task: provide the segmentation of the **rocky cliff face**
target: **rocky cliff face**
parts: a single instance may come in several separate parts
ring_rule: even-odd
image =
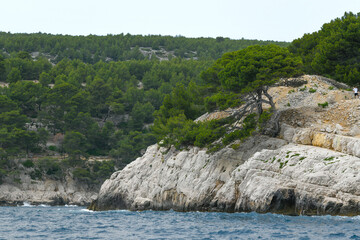
[[[304,76],[293,84],[288,80],[286,86],[277,86],[270,91],[274,98],[280,113],[281,132],[277,138],[259,135],[252,137],[240,145],[239,149],[225,148],[215,154],[207,154],[206,149],[192,148],[186,151],[179,151],[161,148],[156,145],[150,146],[145,154],[120,171],[113,174],[102,186],[97,200],[89,207],[94,210],[123,209],[141,210],[148,209],[163,210],[172,209],[182,211],[196,210],[207,211],[246,211],[271,212],[289,214],[321,214],[360,215],[360,137],[358,139],[360,122],[359,99],[352,99],[351,92],[340,90],[328,80],[315,76]],[[202,120],[213,118],[215,114],[207,114]],[[323,108],[325,101],[329,105]]]
[[[105,181],[101,188],[96,206],[96,209],[130,209],[134,210],[141,209],[149,209],[166,210],[173,209],[181,211],[198,210],[212,210],[211,202],[223,185],[229,181],[234,170],[256,152],[262,149],[273,149],[285,144],[285,141],[278,139],[272,139],[265,136],[258,138],[251,138],[238,149],[226,148],[214,154],[207,154],[205,149],[193,148],[187,151],[178,151],[172,148],[166,153],[166,149],[158,147],[157,145],[150,146],[142,157],[131,163],[122,170],[113,174],[110,179]]]
[[[0,205],[21,205],[25,202],[36,205],[40,204],[57,205],[62,205],[66,204],[73,205],[84,205],[88,206],[97,196],[96,187],[83,183],[76,182],[70,175],[67,175],[63,181],[50,179],[42,180],[32,180],[29,175],[24,174],[20,174],[18,182],[8,181],[0,185]]]

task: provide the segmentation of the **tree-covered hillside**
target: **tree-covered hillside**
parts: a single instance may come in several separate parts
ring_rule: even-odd
[[[242,50],[226,53],[209,68],[201,73],[203,85],[183,87],[177,87],[164,99],[164,103],[155,114],[155,124],[153,129],[164,146],[174,145],[178,148],[186,147],[192,145],[209,148],[215,150],[250,135],[254,130],[262,131],[262,123],[272,115],[275,105],[272,101],[272,97],[266,92],[269,87],[282,77],[295,77],[302,73],[322,75],[357,86],[360,82],[360,14],[346,13],[342,18],[338,18],[324,25],[320,31],[310,34],[305,34],[303,38],[294,40],[288,48],[273,45],[259,46],[250,46]],[[193,120],[203,112],[195,110],[203,108],[207,111],[222,110],[230,107],[241,108],[236,117],[203,123],[194,123]],[[231,125],[237,120],[243,120],[242,126],[238,130]],[[262,103],[268,103],[272,108],[270,112],[263,112]],[[197,94],[198,99],[193,100],[186,96],[193,96],[193,89],[198,89]],[[196,103],[200,103],[204,108],[194,107]]]
[[[301,38],[294,40],[289,47],[290,51],[301,56],[307,73],[313,73],[322,75],[353,85],[360,84],[360,13],[356,14],[349,12],[343,16],[323,25],[319,31],[310,34],[306,34]]]
[[[0,175],[16,171],[11,163],[14,159],[42,155],[68,156],[69,163],[60,166],[85,167],[80,159],[94,155],[111,156],[114,160],[113,165],[103,165],[110,173],[109,166],[121,167],[133,160],[149,145],[158,141],[151,128],[154,119],[154,115],[175,87],[193,88],[192,95],[183,96],[183,102],[193,102],[192,107],[199,113],[205,112],[202,95],[197,93],[197,85],[203,85],[199,74],[206,69],[225,52],[240,49],[253,44],[265,45],[272,42],[252,40],[232,40],[220,37],[213,39],[209,38],[189,39],[184,37],[116,35],[100,36],[68,36],[37,33],[33,34],[15,34],[0,32],[0,77],[1,85],[0,134]],[[86,174],[92,167],[75,171],[79,177],[87,179]],[[46,172],[40,163],[36,171]],[[288,44],[283,42],[278,44],[284,46]],[[46,159],[45,163],[53,162]]]
[[[158,58],[169,58],[174,57],[204,59],[216,59],[222,56],[226,52],[238,50],[254,44],[263,45],[273,43],[283,46],[287,46],[288,42],[282,42],[251,40],[234,40],[227,38],[219,37],[215,38],[188,38],[180,36],[176,37],[153,35],[148,36],[124,34],[115,35],[99,36],[94,35],[84,36],[56,35],[42,33],[24,34],[13,34],[4,32],[0,32],[0,49],[5,54],[10,54],[15,52],[24,51],[38,54],[50,58],[54,64],[65,58],[72,59],[78,59],[86,63],[95,63],[101,60],[106,61],[140,60],[151,57],[155,53]]]
[[[261,131],[264,122],[271,117],[272,111],[263,111],[262,103],[274,105],[267,91],[268,87],[282,77],[296,76],[302,73],[314,73],[327,76],[352,84],[358,84],[360,80],[360,29],[359,14],[346,13],[343,17],[324,25],[321,30],[293,41],[289,47],[287,43],[276,43],[251,40],[233,40],[219,37],[215,39],[207,38],[190,39],[182,37],[116,35],[100,36],[69,36],[45,34],[22,34],[0,33],[0,76],[1,84],[0,93],[0,174],[7,174],[8,160],[35,154],[68,156],[71,161],[70,166],[77,166],[82,159],[92,155],[111,156],[118,168],[131,161],[143,152],[148,145],[161,141],[163,145],[180,147],[192,145],[216,150],[236,140],[249,136],[255,129]],[[194,119],[207,111],[244,106],[244,113],[234,118],[195,124]],[[243,127],[233,130],[231,124],[236,120],[242,119]],[[77,174],[86,174],[80,169]]]

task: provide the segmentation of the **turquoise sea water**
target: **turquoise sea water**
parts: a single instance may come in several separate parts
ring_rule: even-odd
[[[146,211],[140,212],[118,211],[93,212],[77,206],[52,207],[46,206],[31,206],[27,205],[16,207],[0,207],[0,239],[360,239],[360,217],[339,217],[325,216],[317,217],[300,216],[296,217],[271,214],[243,213],[176,212],[172,211]]]

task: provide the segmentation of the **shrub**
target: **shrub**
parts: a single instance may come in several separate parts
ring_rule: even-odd
[[[318,90],[311,88],[310,88],[309,91],[310,93],[314,93]]]
[[[113,161],[95,161],[95,162],[93,166],[93,171],[95,175],[99,178],[107,178],[115,171],[114,166],[115,165]]]
[[[209,122],[200,123],[197,132],[195,139],[194,145],[200,147],[204,147],[220,138],[225,134],[226,130],[224,126],[223,127],[220,120],[213,120]]]
[[[258,121],[258,125],[261,131],[262,131],[267,122],[272,118],[270,117],[274,114],[272,112],[268,111],[264,111],[260,116]]]
[[[63,173],[62,169],[57,159],[47,158],[41,158],[43,159],[39,159],[38,164],[39,169],[43,171],[42,172],[50,176],[57,178],[57,179],[62,177]]]
[[[77,167],[79,168],[75,168],[72,173],[73,173],[73,176],[79,180],[87,181],[91,181],[91,174],[89,170],[87,169],[81,168]]]
[[[328,106],[328,102],[323,102],[325,103],[318,103],[318,106],[324,108]]]
[[[234,141],[238,139],[242,140],[251,135],[251,134],[255,129],[257,124],[256,119],[256,114],[249,114],[244,120],[243,124],[242,129],[236,130],[224,136],[223,140],[222,141],[224,145],[227,145]]]
[[[241,101],[236,93],[228,93],[220,92],[218,93],[213,95],[205,98],[205,107],[206,111],[210,112],[216,110],[214,109],[224,110],[230,107],[235,107],[239,105]]]
[[[52,146],[48,146],[48,149],[51,151],[57,151],[57,147],[54,145],[50,145]]]
[[[36,169],[30,173],[30,176],[32,180],[41,180],[43,178],[43,174],[42,173],[39,169]]]
[[[307,88],[307,86],[302,87],[304,88],[298,89],[301,91],[305,91]]]
[[[31,168],[34,167],[34,164],[32,160],[27,160],[21,164],[23,165],[23,166],[27,168]]]

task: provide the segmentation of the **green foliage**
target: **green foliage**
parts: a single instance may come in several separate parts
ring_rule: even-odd
[[[170,117],[167,122],[166,125],[162,125],[161,128],[155,128],[155,126],[160,127],[157,125],[154,126],[153,131],[157,134],[160,145],[164,146],[168,146],[174,145],[178,149],[190,146],[206,147],[223,136],[226,132],[226,125],[234,121],[232,118],[228,118],[219,120],[214,120],[202,122],[195,122],[186,118],[185,114],[181,114],[175,117]]]
[[[282,77],[292,77],[302,74],[301,67],[302,63],[300,58],[293,55],[287,49],[274,45],[267,45],[263,46],[256,45],[234,52],[226,53],[209,68],[200,75],[206,82],[215,88],[217,92],[214,96],[210,96],[206,100],[208,110],[218,107],[225,108],[234,105],[234,99],[236,104],[240,103],[240,97],[251,93],[259,115],[262,113],[262,103],[266,101],[262,97],[264,94],[268,98],[267,103],[274,107],[274,103],[267,93],[267,88]],[[227,91],[229,94],[222,93]]]
[[[84,181],[89,181],[90,183],[91,179],[91,174],[89,170],[87,169],[82,168],[78,167],[74,169],[73,172],[72,171],[74,177],[79,180]]]
[[[351,85],[359,83],[360,76],[359,71],[360,65],[358,60],[360,55],[359,49],[360,29],[360,21],[359,14],[355,14],[348,12],[343,17],[334,19],[329,23],[324,24],[320,30],[311,34],[306,34],[301,38],[294,40],[289,47],[290,51],[302,57],[304,64],[304,70],[308,73],[314,73],[330,77],[337,80],[342,81]]]
[[[309,91],[310,93],[314,93],[318,90],[311,88],[310,88]]]
[[[189,144],[205,147],[225,134],[226,129],[219,122],[195,123],[191,121],[213,107],[221,109],[240,104],[239,94],[223,90],[221,94],[211,96],[217,92],[216,86],[209,85],[198,75],[213,64],[215,59],[228,51],[234,51],[256,43],[261,45],[272,43],[253,40],[207,39],[187,39],[182,37],[140,36],[123,35],[98,37],[96,36],[78,37],[44,34],[13,34],[0,32],[0,49],[6,52],[6,59],[0,54],[0,80],[10,82],[9,88],[1,88],[0,101],[0,146],[7,156],[13,156],[44,151],[49,135],[46,129],[54,136],[65,136],[63,141],[59,141],[57,147],[49,147],[50,151],[55,150],[68,153],[70,158],[63,162],[42,160],[35,164],[32,174],[33,179],[40,179],[46,176],[60,176],[65,167],[75,166],[97,172],[102,176],[113,167],[105,165],[103,167],[85,166],[80,159],[89,155],[112,155],[116,160],[115,165],[120,166],[133,160],[142,154],[148,145],[155,143],[159,137],[169,144],[173,142],[180,148]],[[159,54],[150,61],[146,60],[141,51],[146,51],[141,47],[146,47],[150,50],[161,50],[174,51],[174,57],[168,61],[158,61]],[[39,52],[39,57],[32,59],[31,52]],[[169,140],[174,136],[176,140]]]
[[[7,81],[11,83],[14,83],[21,80],[21,74],[19,69],[14,67],[13,67],[9,73],[8,73],[7,77]]]
[[[43,178],[43,173],[38,169],[36,169],[30,173],[30,176],[32,180],[42,180]]]
[[[224,67],[218,74],[221,84],[226,89],[231,89],[235,91],[249,92],[253,91],[261,86],[270,85],[275,81],[281,77],[288,77],[300,75],[299,67],[301,64],[301,60],[292,56],[288,50],[275,45],[259,46],[254,45],[233,54],[233,59],[224,66]]]
[[[75,169],[72,172],[73,175],[75,179],[89,183],[97,184],[102,183],[102,181],[110,177],[111,174],[115,171],[114,166],[114,162],[112,161],[94,161],[96,162],[89,163],[85,166],[73,168]]]
[[[47,147],[49,148],[48,149],[51,151],[57,151],[58,150],[56,146],[52,145]]]
[[[38,160],[37,165],[41,172],[54,178],[59,179],[63,176],[63,171],[61,166],[58,160],[54,158],[45,157]]]
[[[44,86],[48,86],[52,81],[51,76],[46,72],[42,72],[39,76],[39,80],[40,84]]]
[[[92,168],[93,172],[96,176],[95,175],[95,179],[105,179],[109,178],[112,173],[114,173],[115,169],[114,170],[115,165],[113,161],[95,161]]]
[[[304,88],[298,89],[301,91],[305,91],[307,88],[307,86],[302,87]]]
[[[27,168],[31,168],[34,167],[34,164],[32,160],[27,160],[21,164],[23,165],[23,166]]]
[[[288,94],[295,93],[295,90],[293,89],[289,91]]]
[[[5,74],[5,65],[4,61],[5,63],[4,59],[5,60],[2,54],[0,52],[0,80],[2,80],[6,77],[4,76]]]
[[[80,156],[82,156],[86,155],[87,146],[87,142],[85,136],[82,134],[78,132],[70,131],[65,134],[63,146],[66,153],[67,152],[72,159],[80,159]]]
[[[326,161],[330,161],[334,160],[335,157],[333,156],[329,157],[326,158],[322,160]]]
[[[285,42],[264,41],[254,40],[232,40],[224,37],[222,41],[212,38],[191,38],[151,35],[143,36],[139,35],[121,34],[117,35],[97,36],[92,35],[86,36],[54,35],[41,33],[27,34],[13,34],[5,32],[0,32],[0,49],[6,49],[8,53],[22,51],[15,56],[25,61],[30,59],[28,52],[40,52],[38,59],[42,59],[41,55],[51,56],[53,62],[57,63],[64,59],[78,59],[84,62],[93,64],[99,61],[109,61],[109,59],[115,61],[138,60],[146,59],[140,51],[141,46],[143,51],[155,50],[157,57],[161,57],[161,49],[168,51],[173,51],[176,57],[189,58],[196,57],[200,59],[216,59],[226,52],[233,51],[244,48],[250,45],[258,44],[262,45],[266,44],[275,43],[285,47],[289,44]]]
[[[271,119],[271,117],[273,114],[273,112],[269,111],[264,111],[260,116],[258,120],[258,126],[260,131],[262,131],[267,122]]]
[[[19,81],[11,85],[10,90],[10,98],[18,104],[21,109],[23,114],[33,118],[37,117],[37,116],[41,109],[44,101],[44,96],[47,92],[47,88],[45,88],[38,84],[28,81]]]
[[[225,146],[236,140],[242,140],[250,136],[255,129],[257,124],[256,119],[256,114],[249,114],[244,120],[241,129],[233,131],[225,135],[222,141],[222,142]]]
[[[141,155],[141,151],[146,149],[150,145],[156,143],[156,138],[153,133],[147,132],[131,131],[127,134],[120,130],[115,132],[113,138],[112,136],[110,155],[111,156],[118,160],[116,163],[119,167],[134,160]]]
[[[319,108],[320,107],[325,108],[328,106],[328,102],[323,102],[325,103],[318,103]]]
[[[205,109],[209,112],[211,112],[217,109],[222,110],[224,110],[230,107],[234,107],[238,106],[242,103],[240,99],[238,94],[230,92],[231,93],[225,92],[219,92],[215,94],[205,98]]]
[[[227,122],[228,124],[230,119],[224,119],[220,120],[213,120],[205,122],[199,123],[199,125],[195,133],[196,135],[194,145],[200,147],[205,147],[222,137],[226,132],[226,128],[225,125]]]

